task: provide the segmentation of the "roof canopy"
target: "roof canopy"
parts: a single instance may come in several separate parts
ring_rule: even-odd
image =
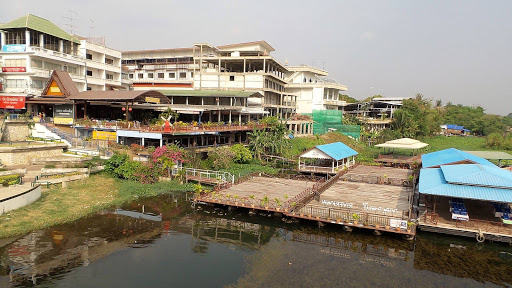
[[[335,142],[335,143],[320,145],[314,147],[306,151],[299,155],[299,157],[307,158],[322,159],[332,159],[337,161],[359,154],[354,150],[348,146],[341,142]]]
[[[457,165],[440,166],[442,168],[424,168],[420,170],[419,187],[419,192],[423,194],[436,195],[440,196],[490,201],[512,203],[512,172],[489,166],[477,164],[463,164]]]
[[[479,164],[496,167],[497,166],[487,160],[459,150],[454,148],[451,148],[443,150],[434,152],[422,155],[421,158],[423,167],[427,168],[430,167],[439,167],[440,165],[453,164]]]
[[[429,145],[429,144],[424,143],[414,139],[408,138],[402,138],[400,139],[399,139],[388,141],[384,143],[376,145],[374,146],[381,148],[388,148],[405,149],[409,149],[414,150],[423,148]]]
[[[146,102],[160,104],[170,104],[169,99],[161,93],[157,91],[125,91],[127,90],[119,91],[113,91],[115,90],[107,91],[94,91],[90,90],[88,91],[81,92],[76,95],[69,97],[69,99],[74,100],[97,101],[103,101],[107,100],[112,101],[120,101],[125,102],[129,101],[138,102]]]
[[[208,97],[238,97],[242,98],[255,97],[262,97],[263,95],[258,92],[235,91],[215,90],[157,90],[161,93],[166,96],[185,96]]]
[[[500,151],[463,151],[465,152],[475,156],[480,157],[485,159],[498,160],[512,160],[512,155],[508,153]]]
[[[74,42],[80,45],[80,42],[77,38],[72,36],[48,20],[31,14],[26,15],[10,22],[4,24],[0,24],[0,29],[9,29],[26,28],[30,29],[54,36],[58,38]]]

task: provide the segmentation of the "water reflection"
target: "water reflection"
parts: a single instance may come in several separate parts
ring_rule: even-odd
[[[167,286],[184,287],[221,287],[227,285],[243,287],[333,287],[337,286],[378,287],[414,286],[419,287],[446,286],[457,287],[507,285],[512,282],[512,249],[505,245],[488,243],[477,245],[473,240],[422,233],[414,243],[392,235],[375,236],[365,231],[343,232],[335,225],[318,228],[314,223],[306,222],[294,223],[266,214],[249,216],[245,210],[228,211],[224,209],[206,207],[196,210],[191,206],[189,194],[178,194],[137,201],[126,206],[72,223],[30,233],[0,248],[0,287],[45,286],[51,287],[71,285],[81,287],[120,286],[146,286],[150,283],[155,287]]]

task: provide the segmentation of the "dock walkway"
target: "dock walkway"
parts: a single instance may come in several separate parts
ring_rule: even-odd
[[[348,171],[342,171],[325,182],[319,182],[251,176],[245,181],[222,190],[198,195],[194,200],[204,203],[217,204],[273,212],[279,212],[289,217],[299,218],[321,222],[344,225],[349,229],[353,227],[390,232],[412,236],[416,233],[415,225],[411,222],[412,192],[412,187],[395,185],[391,183],[377,184],[351,182],[342,178]],[[412,172],[407,170],[403,171],[387,170],[396,168],[385,168],[386,173],[400,175],[407,179]],[[367,172],[373,169],[362,167],[361,169]]]

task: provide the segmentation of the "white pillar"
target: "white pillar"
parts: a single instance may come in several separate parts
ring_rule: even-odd
[[[5,39],[6,35],[5,37],[6,33],[5,32],[1,32],[0,35],[1,38],[0,39],[1,40],[0,44],[0,48],[5,45]]]
[[[141,143],[143,147],[145,144],[145,138],[142,138],[142,139]]]
[[[164,146],[163,145],[163,139],[160,139],[160,147]]]
[[[25,32],[25,36],[26,52],[31,51],[30,44],[30,31],[27,29]]]
[[[63,53],[64,51],[64,44],[63,40],[59,40],[59,52]]]

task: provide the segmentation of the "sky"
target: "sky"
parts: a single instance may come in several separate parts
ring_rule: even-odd
[[[388,97],[412,97],[420,92],[427,98],[449,103],[483,107],[487,113],[506,115],[512,112],[512,1],[437,0],[393,1],[378,0],[288,1],[227,1],[199,0],[189,1],[159,0],[155,1],[105,0],[17,0],[4,3],[0,12],[0,23],[8,22],[29,13],[48,19],[67,31],[87,37],[105,36],[107,46],[121,51],[189,47],[198,42],[206,42],[216,46],[237,43],[264,40],[277,50],[271,54],[279,61],[291,65],[308,65],[327,70],[330,78],[349,87],[345,94],[360,100],[378,94]]]

